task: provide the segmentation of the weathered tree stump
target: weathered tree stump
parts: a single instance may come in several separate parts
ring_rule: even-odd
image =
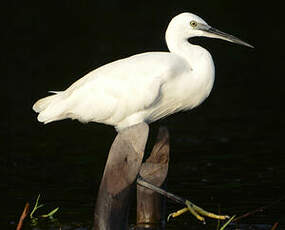
[[[98,193],[94,217],[94,230],[124,230],[128,229],[128,212],[130,204],[130,198],[131,192],[135,187],[136,178],[140,170],[144,153],[144,149],[147,141],[149,128],[148,130],[148,124],[142,123],[126,129],[118,133],[111,147]]]
[[[94,230],[128,230],[128,217],[131,193],[137,183],[137,224],[135,229],[164,229],[164,217],[163,202],[161,195],[181,204],[187,206],[186,207],[171,214],[172,218],[189,211],[200,221],[205,222],[205,217],[224,220],[230,217],[223,215],[218,215],[204,210],[198,206],[187,200],[160,188],[166,178],[168,170],[169,154],[169,136],[167,128],[160,128],[156,143],[149,157],[143,165],[142,160],[144,155],[144,151],[148,136],[148,125],[143,123],[130,127],[118,133],[111,147],[98,193],[94,216]]]
[[[165,222],[164,214],[165,198],[156,192],[147,188],[143,187],[138,184],[137,187],[137,222],[136,229],[160,229],[164,228]],[[140,176],[145,180],[154,185],[158,187],[162,186],[167,176],[168,169],[169,155],[169,134],[167,128],[163,127],[160,127],[155,146],[154,146],[149,158],[142,165],[140,172]]]

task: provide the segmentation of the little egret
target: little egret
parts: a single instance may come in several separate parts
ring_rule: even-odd
[[[64,91],[52,91],[53,95],[41,99],[34,104],[33,108],[38,114],[38,120],[46,124],[51,122],[68,118],[76,119],[82,122],[97,122],[114,126],[118,132],[123,129],[143,122],[150,123],[179,111],[189,110],[201,104],[209,95],[213,86],[215,73],[214,63],[209,52],[200,46],[189,43],[188,38],[200,36],[223,39],[231,42],[250,47],[251,45],[233,36],[220,31],[210,26],[202,18],[190,13],[181,13],[171,20],[166,31],[165,37],[169,52],[149,52],[136,55],[107,64],[92,71],[74,83]],[[188,207],[170,215],[174,217],[188,210],[201,221],[205,219],[198,214],[224,220],[228,216],[220,216],[207,212],[187,201],[184,205]]]
[[[181,111],[189,110],[201,104],[208,96],[212,88],[214,82],[215,70],[213,61],[209,52],[200,46],[189,43],[188,39],[194,37],[200,36],[223,39],[231,42],[250,47],[251,45],[233,36],[220,31],[210,26],[202,18],[190,13],[181,13],[171,20],[166,31],[165,37],[168,48],[170,52],[149,52],[136,55],[109,63],[92,71],[74,83],[64,91],[50,91],[55,95],[48,96],[37,101],[33,106],[33,110],[38,113],[38,121],[47,123],[68,118],[76,119],[82,122],[95,122],[102,123],[114,126],[118,131],[142,122],[150,123],[174,113]]]

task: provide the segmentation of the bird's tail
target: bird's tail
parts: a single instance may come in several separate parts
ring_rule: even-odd
[[[62,105],[62,96],[60,92],[56,92],[56,94],[54,95],[48,96],[37,101],[33,106],[33,110],[38,113],[39,113],[38,118],[37,116],[38,121],[45,123],[45,124],[54,121],[64,119],[63,114],[64,108]]]

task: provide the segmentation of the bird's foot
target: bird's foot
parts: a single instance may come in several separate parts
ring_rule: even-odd
[[[198,219],[198,220],[203,222],[204,223],[205,223],[205,219],[203,216],[215,219],[224,220],[229,218],[229,216],[225,215],[218,215],[207,211],[199,207],[188,200],[186,200],[185,205],[188,206],[184,208],[170,214],[167,219],[169,222],[170,217],[174,218],[188,211]]]

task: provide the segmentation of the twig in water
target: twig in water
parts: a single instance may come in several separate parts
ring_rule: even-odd
[[[28,201],[25,205],[24,209],[19,220],[16,230],[20,230],[22,228],[23,222],[28,213],[29,209],[29,204]]]
[[[263,212],[264,210],[269,208],[274,205],[285,199],[285,197],[280,198],[279,200],[275,201],[272,203],[271,204],[260,207],[252,211],[246,213],[234,219],[233,222],[236,222],[242,219],[253,215],[259,212]]]
[[[272,230],[276,230],[279,223],[277,222],[275,222],[271,229]]]

